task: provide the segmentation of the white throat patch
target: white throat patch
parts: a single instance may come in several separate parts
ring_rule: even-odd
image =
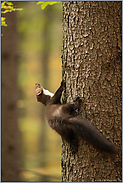
[[[46,91],[43,87],[43,92],[45,95],[49,95],[49,96],[53,97],[54,94],[50,92],[47,90]]]

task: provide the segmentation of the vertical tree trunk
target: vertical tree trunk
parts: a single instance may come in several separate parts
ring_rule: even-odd
[[[122,40],[121,38],[122,34],[122,3],[114,1],[105,2],[77,1],[71,2],[63,2],[63,77],[66,77],[67,85],[66,90],[67,102],[72,102],[75,97],[79,96],[83,98],[80,112],[83,117],[91,121],[105,137],[115,144],[119,149],[119,154],[115,158],[105,155],[88,144],[83,140],[80,141],[80,146],[77,154],[73,155],[72,154],[69,146],[64,140],[62,148],[62,175],[64,183],[72,181],[74,182],[103,181],[122,181],[121,174],[121,152],[122,148],[121,145],[122,129],[121,122],[122,100],[121,96],[122,90],[122,70],[121,72],[122,64],[121,60]]]
[[[43,13],[43,14],[45,21],[42,32],[42,36],[41,39],[43,46],[41,50],[40,60],[43,61],[40,63],[42,72],[41,74],[42,78],[42,86],[44,86],[44,88],[48,88],[49,83],[48,82],[48,78],[49,72],[48,68],[50,52],[51,51],[50,30],[50,21],[51,23],[49,16],[50,18],[50,16],[49,12],[52,11],[52,7],[48,7],[48,10],[47,7]],[[41,123],[42,121],[41,127],[41,131],[39,141],[39,148],[41,153],[42,151],[42,155],[43,155],[41,159],[43,159],[46,149],[47,136],[46,131],[46,126],[44,112],[45,114],[45,107],[41,105],[41,111],[40,109]],[[46,162],[44,161],[42,161],[40,165],[42,166],[40,167],[44,167],[46,166]],[[46,180],[44,181],[48,181],[50,180]]]
[[[2,158],[1,156],[2,163],[2,167],[1,165],[2,171],[1,180],[5,182],[10,182],[19,181],[19,144],[17,119],[18,119],[17,108],[18,91],[17,88],[17,41],[16,20],[16,12],[14,12],[6,14],[7,27],[3,27],[2,30],[3,35],[2,38],[2,131]]]

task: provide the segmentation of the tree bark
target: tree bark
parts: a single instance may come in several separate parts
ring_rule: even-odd
[[[65,182],[76,182],[109,181],[122,181],[121,158],[122,144],[121,140],[122,136],[122,123],[121,119],[122,105],[122,99],[121,95],[122,91],[122,58],[121,54],[122,46],[122,2],[112,1],[107,2],[105,1],[96,2],[87,1],[74,1],[70,2],[63,2],[63,57],[62,55],[63,63],[63,77],[65,77],[67,82],[66,91],[64,98],[68,102],[72,102],[75,97],[78,96],[82,97],[82,104],[80,112],[83,117],[91,121],[105,137],[115,144],[119,148],[119,153],[114,157],[104,154],[82,140],[80,142],[80,146],[77,154],[73,155],[69,146],[65,141],[63,141],[62,150],[62,180]]]
[[[18,93],[17,86],[17,64],[18,66],[17,57],[17,41],[16,20],[16,12],[11,12],[13,13],[7,13],[6,15],[7,27],[3,27],[2,30],[3,35],[2,38],[2,70],[1,68],[2,74],[2,107],[2,122],[1,120],[2,127],[1,131],[2,135],[2,152],[1,163],[2,163],[1,170],[2,168],[1,180],[4,182],[10,182],[19,181],[19,141],[18,134],[19,136],[17,121],[18,117],[17,106]]]

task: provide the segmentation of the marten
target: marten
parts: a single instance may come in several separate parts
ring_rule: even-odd
[[[35,91],[37,99],[37,101],[43,103],[46,107],[46,115],[45,113],[46,120],[51,128],[57,132],[63,139],[69,143],[69,144],[75,154],[78,150],[79,144],[79,139],[81,138],[85,140],[96,148],[104,152],[117,154],[118,152],[117,148],[114,144],[110,142],[103,136],[100,133],[97,129],[91,122],[87,120],[82,118],[82,116],[77,113],[78,108],[79,109],[81,101],[81,98],[77,97],[72,104],[61,104],[60,97],[61,99],[62,92],[66,84],[65,80],[62,80],[61,84],[57,91],[54,94],[43,88],[40,84],[36,83],[35,86]]]

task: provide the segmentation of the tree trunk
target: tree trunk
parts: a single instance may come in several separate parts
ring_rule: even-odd
[[[48,88],[49,82],[48,84],[48,80],[49,70],[48,69],[49,59],[51,48],[50,36],[50,26],[51,21],[49,21],[49,12],[50,12],[52,7],[47,7],[50,8],[50,11],[46,9],[43,13],[43,14],[45,21],[42,32],[41,43],[42,41],[43,46],[40,52],[40,59],[42,62],[40,63],[41,67],[41,74],[42,86],[44,86],[44,88]],[[40,167],[46,167],[47,164],[46,163],[45,159],[46,159],[45,155],[47,150],[47,137],[46,130],[45,115],[44,117],[45,112],[45,108],[42,104],[40,107],[41,108],[40,112],[41,122],[40,136],[39,141],[39,150],[41,153],[41,160]],[[47,176],[46,178],[45,176],[45,181],[49,181]],[[42,179],[42,175],[40,179],[41,181]]]
[[[66,91],[66,95],[65,95],[67,102],[72,102],[75,97],[78,96],[82,97],[82,104],[80,112],[83,117],[91,121],[105,137],[118,146],[119,152],[115,158],[106,154],[104,154],[87,143],[83,140],[80,141],[80,146],[77,154],[73,155],[69,146],[64,140],[62,147],[62,180],[65,182],[82,182],[105,181],[122,181],[121,172],[121,153],[122,149],[121,145],[122,129],[121,123],[122,101],[121,95],[122,91],[122,58],[121,54],[122,46],[122,2],[112,1],[107,2],[105,1],[95,2],[87,1],[74,1],[70,2],[63,2],[63,73],[63,77],[65,77],[67,82]]]
[[[6,15],[7,27],[3,27],[2,30],[2,35],[3,33],[2,40],[2,131],[1,129],[2,135],[2,155],[1,159],[2,161],[2,165],[1,167],[2,171],[1,180],[5,182],[10,182],[19,181],[19,144],[17,119],[18,119],[17,108],[18,91],[17,88],[17,41],[16,20],[16,12],[11,12],[13,13],[7,13]]]

